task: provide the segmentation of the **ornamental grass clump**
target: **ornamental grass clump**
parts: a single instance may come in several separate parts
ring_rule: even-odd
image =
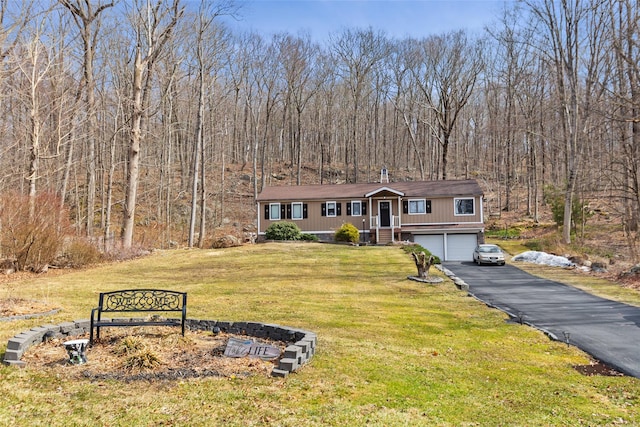
[[[157,367],[161,364],[161,360],[159,356],[154,352],[148,348],[144,348],[128,356],[125,360],[123,366],[125,369],[132,370],[149,370],[153,369]]]
[[[121,356],[133,354],[144,349],[144,343],[140,338],[131,336],[127,336],[120,341],[113,351],[115,355]]]
[[[142,338],[133,336],[127,336],[119,341],[113,350],[114,355],[126,357],[122,363],[122,368],[129,370],[150,370],[158,367],[162,362],[161,358],[151,349],[147,346]]]

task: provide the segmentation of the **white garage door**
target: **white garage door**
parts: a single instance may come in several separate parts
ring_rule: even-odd
[[[447,234],[447,261],[473,261],[473,251],[477,244],[477,234]]]
[[[446,234],[446,257],[445,254],[445,235],[441,234],[434,234],[432,235],[414,235],[414,242],[419,244],[444,261],[472,261],[473,250],[477,244],[477,234]]]
[[[444,235],[440,234],[436,234],[432,235],[414,235],[414,242],[420,245],[431,252],[433,255],[437,256],[442,260],[444,260]]]

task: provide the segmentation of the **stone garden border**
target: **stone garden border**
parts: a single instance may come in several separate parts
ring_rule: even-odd
[[[256,322],[233,322],[210,320],[187,319],[186,324],[189,330],[217,330],[227,333],[251,336],[257,338],[267,338],[288,343],[278,363],[277,367],[272,370],[271,377],[286,377],[310,361],[316,351],[317,335],[309,331],[272,324]],[[88,333],[90,328],[90,319],[82,319],[55,325],[49,324],[36,327],[20,333],[9,339],[3,362],[10,366],[24,367],[27,363],[21,360],[23,354],[32,346],[53,338],[70,338]]]
[[[38,313],[20,315],[16,315],[5,317],[0,317],[0,322],[12,321],[17,320],[26,320],[39,317],[43,317],[53,315],[58,313],[61,309],[54,309],[49,311]]]

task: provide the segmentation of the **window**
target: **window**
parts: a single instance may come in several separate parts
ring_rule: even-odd
[[[327,202],[326,205],[326,216],[330,217],[334,217],[337,215],[336,212],[336,202]]]
[[[419,199],[417,200],[409,200],[409,214],[422,214],[426,213],[426,204],[424,199]]]
[[[431,200],[421,199],[412,199],[410,200],[403,200],[403,213],[406,214],[416,215],[421,214],[431,214]]]
[[[297,202],[291,204],[291,219],[295,220],[299,220],[303,219],[303,204],[299,202]]]
[[[362,214],[361,206],[361,202],[359,201],[353,201],[355,202],[351,202],[351,216],[361,216]]]
[[[458,199],[454,199],[454,215],[475,215],[474,198],[460,198]]]
[[[333,201],[331,202],[326,202],[321,204],[321,216],[331,217],[342,216],[341,209],[342,204],[338,202]],[[350,205],[348,202],[347,207],[348,212],[350,209]]]
[[[351,201],[346,204],[347,212],[347,216],[363,216],[367,214],[366,209],[367,201]],[[338,216],[340,216],[340,206],[338,206]]]
[[[270,203],[269,206],[269,219],[272,220],[280,220],[281,218],[281,214],[280,216],[281,210],[280,203]]]

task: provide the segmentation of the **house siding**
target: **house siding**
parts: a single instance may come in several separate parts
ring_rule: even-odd
[[[425,214],[414,214],[402,213],[402,217],[401,221],[403,226],[415,225],[438,224],[465,223],[481,223],[482,219],[480,197],[474,197],[474,215],[455,215],[454,208],[454,199],[450,197],[446,198],[430,199],[427,196],[427,200],[431,200],[431,204],[432,212]],[[415,197],[410,199],[416,199]]]
[[[333,233],[345,223],[350,223],[360,230],[362,230],[362,219],[365,219],[365,227],[369,227],[368,203],[365,198],[360,201],[367,203],[367,215],[355,216],[347,215],[347,208],[346,204],[359,199],[326,199],[328,200],[316,201],[303,200],[297,201],[290,201],[282,202],[282,204],[289,204],[297,202],[303,203],[307,205],[307,218],[297,220],[293,219],[281,218],[281,220],[269,220],[264,218],[264,206],[269,204],[268,202],[262,203],[258,206],[259,212],[263,213],[260,223],[259,232],[263,234],[272,223],[283,221],[294,222],[303,232],[316,234],[321,233]],[[322,205],[327,202],[335,202],[341,204],[340,215],[334,217],[322,216]]]
[[[384,229],[393,227],[394,231],[392,239],[412,240],[414,235],[420,234],[457,233],[479,233],[483,230],[482,191],[475,180],[446,181],[352,184],[322,185],[278,187],[266,187],[257,198],[258,213],[258,235],[263,237],[268,227],[275,222],[282,221],[289,221],[297,224],[304,233],[314,234],[322,240],[332,240],[333,233],[345,223],[351,223],[361,232],[365,230],[364,240],[376,241],[378,237],[383,241],[391,235]],[[405,213],[405,203],[411,200],[424,200],[429,213],[421,214],[413,214]],[[466,215],[455,215],[455,208],[457,199],[473,199],[473,213]],[[287,218],[287,206],[295,203],[303,203],[306,208],[305,218],[299,219]],[[390,227],[382,227],[379,210],[381,201],[389,201],[391,217]],[[281,218],[277,220],[268,219],[269,203],[281,203]],[[363,204],[365,213],[352,217],[350,206],[352,201],[359,201]],[[328,202],[334,202],[340,206],[338,215],[331,217],[326,215]],[[469,205],[462,202],[457,205],[463,209],[469,209]],[[376,233],[384,231],[384,236]]]

